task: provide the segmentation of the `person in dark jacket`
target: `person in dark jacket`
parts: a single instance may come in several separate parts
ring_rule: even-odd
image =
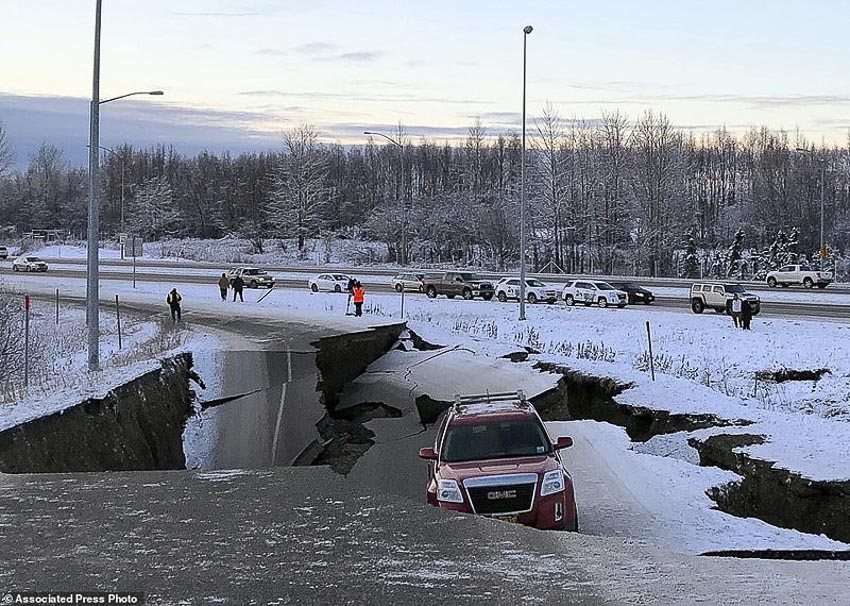
[[[742,302],[741,321],[743,330],[751,330],[750,324],[753,316],[751,303],[747,300],[743,300]]]
[[[181,307],[182,297],[175,287],[173,288],[167,296],[166,300],[169,306],[172,319],[173,322],[176,323],[181,320],[182,312]]]
[[[221,300],[226,302],[228,290],[230,286],[230,282],[225,273],[222,273],[221,278],[217,281],[220,289]]]
[[[238,295],[240,301],[244,303],[243,295],[243,291],[245,283],[241,276],[236,276],[236,278],[232,281],[231,285],[233,289],[233,302],[235,302]]]

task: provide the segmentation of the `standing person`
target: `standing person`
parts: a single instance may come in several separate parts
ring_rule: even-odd
[[[352,291],[352,296],[355,307],[355,317],[362,317],[362,308],[365,298],[365,290],[359,281],[356,281]]]
[[[228,290],[230,286],[230,282],[225,273],[222,273],[221,277],[218,281],[219,288],[222,301],[226,301],[227,297]]]
[[[752,305],[747,299],[742,302],[742,310],[741,314],[742,328],[745,330],[751,330],[750,326],[752,317]]]
[[[181,307],[182,297],[175,287],[169,293],[166,299],[170,309],[172,320],[175,324],[181,320],[182,313],[181,312]]]
[[[734,293],[733,298],[729,303],[729,310],[731,315],[733,319],[734,325],[737,328],[741,327],[742,301],[739,297],[737,293]]]
[[[238,274],[231,284],[234,292],[233,297],[233,302],[235,302],[238,295],[240,301],[244,303],[243,294],[243,289],[245,284],[243,279]]]

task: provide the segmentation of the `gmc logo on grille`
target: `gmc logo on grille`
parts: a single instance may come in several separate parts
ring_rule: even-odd
[[[487,499],[490,500],[515,499],[517,495],[515,490],[507,490],[503,491],[492,491],[487,493]]]

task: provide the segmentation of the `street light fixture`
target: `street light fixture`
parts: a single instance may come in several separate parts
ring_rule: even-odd
[[[404,224],[401,235],[402,239],[401,247],[402,247],[399,263],[402,265],[407,265],[407,237],[408,219],[407,198],[405,194],[404,182],[405,160],[404,146],[397,140],[385,134],[374,131],[363,131],[363,135],[374,136],[379,136],[385,139],[400,149],[401,187],[401,191],[404,215]]]
[[[825,158],[817,159],[815,152],[813,150],[802,148],[796,148],[794,151],[810,155],[813,162],[817,160],[820,165],[820,186],[819,190],[820,202],[820,240],[819,255],[822,260],[826,258],[825,244],[824,239],[824,197],[825,175]]]
[[[526,77],[527,37],[533,31],[533,27],[529,25],[523,29],[523,66],[522,99],[522,141],[521,164],[521,194],[520,217],[520,282],[519,321],[526,320],[525,306],[526,298],[526,231],[525,226],[526,192],[525,166],[526,160]]]
[[[92,97],[90,108],[89,169],[89,193],[87,253],[87,278],[88,368],[92,371],[99,370],[99,230],[100,226],[99,207],[99,105],[136,95],[164,95],[163,91],[138,91],[102,100],[100,98],[100,50],[101,28],[102,0],[97,0],[95,20]]]

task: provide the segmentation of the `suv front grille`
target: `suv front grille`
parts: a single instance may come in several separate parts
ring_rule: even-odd
[[[466,487],[475,512],[481,514],[498,515],[524,512],[531,509],[536,483],[515,484],[496,486],[488,486]]]

